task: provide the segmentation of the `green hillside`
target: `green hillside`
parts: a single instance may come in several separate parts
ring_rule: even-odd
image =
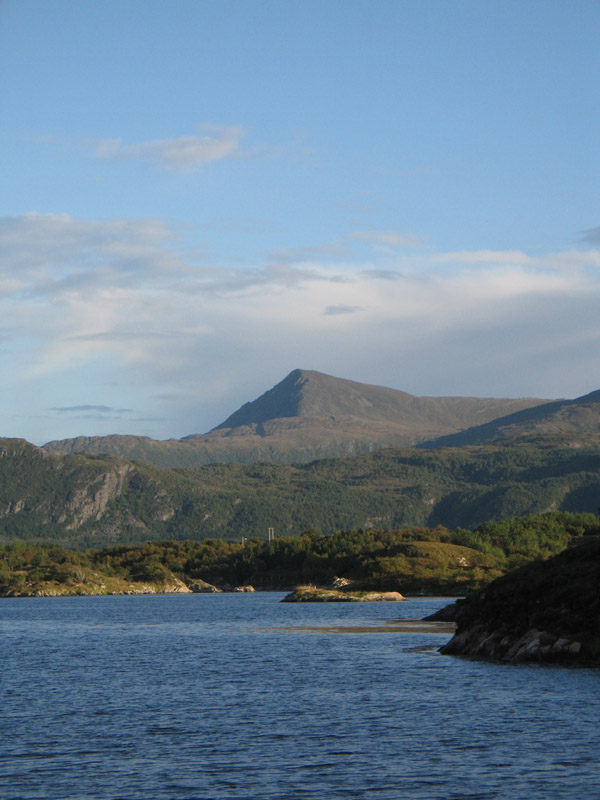
[[[600,531],[598,519],[594,515],[554,513],[485,524],[472,531],[460,530],[409,528],[393,531],[376,530],[340,532],[327,537],[313,530],[292,538],[280,538],[270,543],[251,538],[244,545],[212,539],[203,542],[181,541],[162,541],[135,546],[127,545],[84,551],[74,551],[52,544],[12,543],[0,545],[0,596],[17,595],[177,592],[194,590],[196,581],[204,581],[227,590],[249,584],[258,588],[285,588],[300,584],[329,585],[337,577],[345,577],[351,590],[376,590],[455,595],[478,589],[521,563],[551,556],[581,538]]]
[[[600,502],[600,440],[590,436],[584,440],[541,440],[435,451],[389,450],[353,458],[324,460],[302,465],[267,464],[210,466],[178,470],[169,470],[116,458],[94,458],[78,455],[54,456],[21,440],[0,440],[0,540],[52,541],[79,547],[169,539],[203,539],[217,537],[231,541],[246,537],[264,537],[268,527],[274,527],[278,536],[295,536],[312,527],[326,534],[339,530],[374,529],[393,530],[407,526],[471,528],[489,520],[503,520],[514,516],[557,510],[595,512]]]

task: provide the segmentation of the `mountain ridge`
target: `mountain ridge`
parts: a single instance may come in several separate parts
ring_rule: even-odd
[[[280,382],[256,399],[245,404],[206,434],[192,434],[180,439],[156,440],[146,437],[116,435],[101,437],[83,437],[49,442],[43,447],[47,452],[62,453],[111,454],[134,460],[145,460],[162,467],[183,467],[217,463],[251,463],[262,461],[306,463],[319,458],[352,456],[385,448],[411,446],[444,435],[448,435],[507,414],[547,402],[536,398],[419,397],[399,390],[352,381],[311,370],[294,369]]]
[[[488,444],[499,440],[556,435],[568,436],[584,433],[595,434],[600,433],[600,390],[596,390],[585,395],[572,399],[556,400],[533,407],[527,408],[451,435],[443,436],[420,445],[428,448],[449,447],[461,447],[482,444]]]

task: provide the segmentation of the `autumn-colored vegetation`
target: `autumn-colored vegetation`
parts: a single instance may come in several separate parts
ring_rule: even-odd
[[[472,530],[458,529],[409,527],[392,531],[370,529],[325,535],[313,529],[295,537],[278,538],[270,543],[256,537],[241,544],[218,539],[150,542],[140,545],[125,545],[75,551],[53,543],[8,542],[0,546],[0,595],[59,594],[88,594],[126,591],[126,585],[152,584],[157,591],[169,590],[178,581],[189,585],[196,579],[223,586],[251,584],[259,588],[286,588],[302,583],[328,585],[337,577],[349,578],[356,589],[451,595],[462,594],[486,585],[493,579],[523,564],[554,555],[582,537],[600,533],[600,521],[595,515],[557,512],[482,524]]]

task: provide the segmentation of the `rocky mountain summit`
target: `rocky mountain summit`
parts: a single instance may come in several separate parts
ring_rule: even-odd
[[[209,433],[192,435],[179,439],[159,441],[147,437],[127,436],[82,437],[46,443],[44,450],[57,454],[84,453],[90,455],[115,455],[130,460],[144,460],[162,467],[182,467],[221,463],[254,463],[258,462],[305,463],[321,458],[344,457],[376,451],[388,447],[406,447],[487,423],[496,418],[534,407],[547,401],[532,398],[508,399],[458,397],[418,397],[398,390],[337,378],[314,371],[295,369],[282,381],[255,400],[245,404]]]

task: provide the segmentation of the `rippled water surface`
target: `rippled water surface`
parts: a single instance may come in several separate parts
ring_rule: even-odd
[[[447,633],[390,624],[400,618],[421,618],[448,601],[418,598],[404,603],[281,605],[281,593],[256,594],[73,598],[2,599],[0,605],[2,705],[0,711],[0,796],[6,800],[59,799],[130,800],[245,799],[334,800],[338,798],[448,800],[501,798],[590,800],[600,795],[599,670],[528,666],[503,666],[441,656],[436,649],[450,637]]]

